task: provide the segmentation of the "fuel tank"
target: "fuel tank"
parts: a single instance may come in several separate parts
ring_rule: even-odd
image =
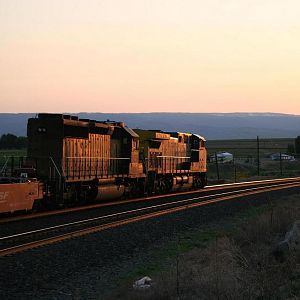
[[[178,191],[182,191],[190,189],[193,185],[193,176],[181,175],[183,176],[177,176],[173,177],[173,182],[171,191],[173,192]]]
[[[123,185],[110,184],[107,184],[103,185],[99,185],[98,188],[98,192],[96,197],[95,200],[98,201],[108,200],[120,198],[124,193],[125,191],[125,186]]]

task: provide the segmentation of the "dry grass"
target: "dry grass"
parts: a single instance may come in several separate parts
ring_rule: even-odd
[[[179,253],[173,260],[173,264],[168,271],[163,271],[154,277],[154,285],[148,291],[135,291],[130,288],[120,291],[123,299],[299,299],[300,289],[300,258],[298,254],[292,252],[283,263],[279,263],[272,255],[272,250],[275,244],[283,238],[286,231],[290,229],[294,221],[300,218],[300,196],[290,196],[284,201],[273,202],[263,209],[254,210],[235,221],[233,231],[209,242],[206,247],[195,248],[187,253]]]

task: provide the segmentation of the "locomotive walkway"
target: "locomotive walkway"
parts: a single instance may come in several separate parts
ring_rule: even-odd
[[[242,200],[248,196],[266,193],[273,191],[300,188],[300,177],[296,178],[291,178],[257,181],[242,183],[211,186],[199,191],[193,191],[177,194],[155,196],[146,198],[134,199],[109,203],[104,203],[86,207],[82,207],[27,216],[10,218],[1,220],[2,223],[6,222],[6,234],[0,233],[0,256],[4,256],[66,240],[101,231],[140,221],[175,213],[181,211],[235,199]],[[26,228],[26,223],[33,219],[46,220],[47,224],[51,224],[50,217],[55,217],[51,226],[37,228],[28,226],[29,230],[21,232],[16,230],[17,227],[13,225],[22,221],[23,228]],[[99,214],[93,217],[87,217],[83,212],[92,212]],[[41,226],[39,222],[35,220],[34,224]],[[67,216],[71,222],[65,222]],[[76,220],[79,216],[80,212],[80,219]],[[56,218],[60,215],[60,219]]]

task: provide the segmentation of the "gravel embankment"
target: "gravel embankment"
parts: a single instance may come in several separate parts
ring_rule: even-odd
[[[117,205],[108,203],[107,202],[108,206],[63,213],[64,214],[57,214],[35,218],[12,222],[6,223],[2,227],[0,223],[0,237],[4,236],[11,235],[26,231],[30,231],[42,228],[83,220],[122,212],[161,204],[189,198],[198,197],[204,197],[213,194],[218,194],[218,193],[234,191],[235,187],[230,188],[225,188],[220,190],[212,191],[205,190],[205,189],[191,193],[186,195],[176,194],[172,195],[172,197],[166,197],[150,198],[145,201],[140,201],[118,204]]]
[[[3,299],[104,299],[109,294],[110,290],[115,288],[121,278],[126,278],[129,273],[151,261],[153,251],[160,248],[163,244],[173,239],[182,232],[194,228],[215,222],[223,218],[232,216],[243,208],[268,202],[270,198],[286,195],[287,191],[269,193],[267,197],[266,195],[255,195],[241,201],[233,201],[197,208],[158,218],[128,225],[60,243],[11,256],[0,259],[0,292]],[[298,193],[300,189],[292,189],[290,193]]]

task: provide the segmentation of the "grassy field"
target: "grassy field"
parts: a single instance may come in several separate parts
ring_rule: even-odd
[[[300,156],[296,156],[296,161],[272,161],[270,155],[274,153],[287,153],[288,145],[294,145],[294,139],[288,138],[284,138],[280,139],[259,139],[259,152],[257,148],[257,140],[221,140],[207,141],[206,146],[207,146],[208,156],[213,156],[217,152],[225,151],[234,154],[234,162],[228,163],[219,163],[217,166],[215,162],[208,163],[208,181],[212,183],[219,179],[221,181],[228,182],[241,181],[251,179],[267,178],[293,176],[300,176]],[[259,153],[259,161],[258,160],[258,153]]]
[[[27,150],[25,149],[17,149],[13,150],[9,149],[10,150],[0,150],[0,170],[1,170],[3,165],[12,157],[14,157],[16,161],[18,161],[20,157],[25,157],[27,153]]]
[[[266,205],[254,206],[241,212],[234,217],[218,221],[202,228],[198,228],[191,232],[180,233],[180,238],[161,246],[157,254],[151,253],[151,263],[147,262],[144,266],[134,271],[121,281],[120,286],[113,293],[111,299],[117,299],[120,295],[122,299],[272,299],[299,299],[300,289],[300,254],[292,251],[286,254],[284,262],[276,260],[272,253],[276,244],[284,239],[285,234],[300,217],[300,194],[270,201]],[[148,290],[136,291],[131,288],[132,282],[146,275],[150,276],[154,282],[153,286]]]
[[[15,156],[26,156],[27,150],[25,149],[11,149],[7,150],[0,150],[0,157],[6,156],[4,157]]]
[[[238,140],[207,140],[206,145],[209,155],[213,154],[220,151],[227,151],[237,156],[251,156],[255,157],[257,154],[257,139],[250,140],[252,139],[242,140],[244,139]],[[276,139],[259,139],[260,156],[266,157],[273,153],[278,152],[286,153],[289,144],[294,144],[294,139],[290,138],[281,138]]]

